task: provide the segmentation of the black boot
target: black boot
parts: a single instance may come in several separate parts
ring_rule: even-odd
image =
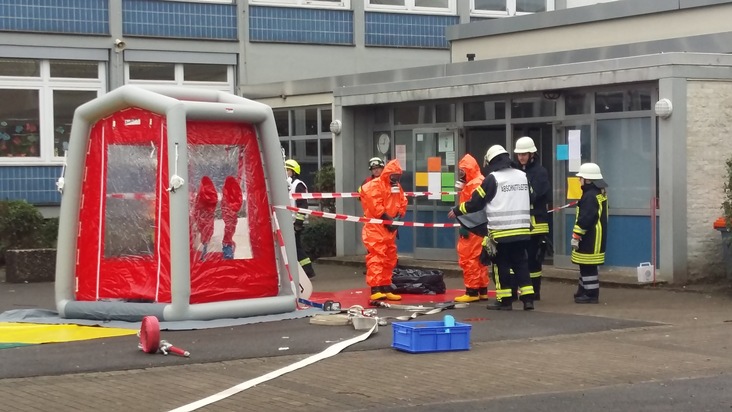
[[[599,290],[589,291],[585,290],[585,294],[575,297],[575,303],[582,304],[599,304]]]
[[[527,295],[521,299],[523,303],[523,310],[525,311],[529,311],[534,310],[534,302],[535,298],[533,298],[533,295]]]
[[[479,288],[479,299],[482,300],[487,300],[489,299],[488,292],[488,287],[483,287]]]
[[[512,303],[513,301],[509,299],[503,299],[501,300],[497,300],[492,302],[487,305],[487,309],[490,310],[511,311],[512,309]]]
[[[586,295],[582,295],[574,298],[575,303],[580,304],[598,304],[600,300],[596,297],[591,297]]]
[[[540,301],[541,299],[541,288],[542,278],[540,277],[533,277],[535,278],[531,278],[534,291],[533,300],[536,301]]]
[[[578,284],[577,290],[574,295],[574,298],[577,298],[581,296],[584,296],[586,292],[583,286],[579,285]]]

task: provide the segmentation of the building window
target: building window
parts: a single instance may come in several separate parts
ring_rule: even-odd
[[[40,135],[39,126],[40,122],[39,103],[39,90],[17,89],[0,89],[0,157],[20,157],[35,158],[40,157]]]
[[[456,0],[367,0],[366,5],[366,10],[373,11],[403,12],[418,13],[427,13],[432,14],[436,13],[443,14],[456,14]]]
[[[656,192],[654,187],[655,175],[654,163],[656,155],[654,151],[650,116],[640,118],[631,118],[604,120],[597,120],[597,163],[601,166],[604,179],[612,184],[609,208],[614,209],[641,209],[646,210],[649,206],[649,202]]]
[[[105,92],[104,64],[100,62],[63,60],[17,59],[0,59],[0,163],[9,164],[45,163],[60,162],[67,149],[74,110],[81,105],[95,98]]]
[[[128,76],[130,80],[142,80],[165,81],[175,81],[175,65],[170,63],[130,63],[128,67],[129,69]]]
[[[596,113],[624,112],[631,111],[636,111],[651,110],[651,93],[650,89],[632,89],[628,90],[601,92],[597,92],[595,98],[595,109]]]
[[[350,0],[249,0],[249,5],[278,6],[303,7],[320,8],[327,8],[350,9]]]
[[[99,77],[99,65],[97,62],[83,61],[53,60],[50,63],[50,77],[55,78],[76,78],[95,79]]]
[[[54,144],[53,148],[55,157],[63,156],[68,149],[69,140],[74,111],[80,105],[92,100],[97,97],[97,91],[79,90],[53,90],[53,118]]]
[[[22,59],[0,59],[0,76],[40,77],[40,60]]]
[[[285,157],[294,159],[300,164],[301,168],[300,178],[312,192],[316,172],[325,165],[332,164],[332,134],[329,129],[332,116],[332,110],[330,106],[321,107],[307,107],[283,109],[274,109],[274,116]]]
[[[467,122],[472,121],[479,121],[498,120],[506,118],[506,105],[504,101],[476,101],[474,102],[465,102],[463,105],[463,120]]]
[[[554,116],[556,112],[556,101],[548,100],[541,97],[531,98],[513,99],[511,102],[511,118],[547,117]]]
[[[234,73],[233,66],[212,64],[174,63],[146,62],[131,62],[126,65],[126,84],[162,84],[209,88],[234,93]]]
[[[555,6],[555,0],[471,0],[471,15],[486,17],[504,17],[516,15],[530,14],[534,13],[554,10]]]

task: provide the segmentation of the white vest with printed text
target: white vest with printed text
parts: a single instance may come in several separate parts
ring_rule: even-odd
[[[525,172],[515,169],[509,168],[490,173],[495,177],[497,184],[497,189],[495,197],[485,206],[485,210],[489,229],[498,231],[511,229],[530,228],[530,206],[529,187],[527,178]]]

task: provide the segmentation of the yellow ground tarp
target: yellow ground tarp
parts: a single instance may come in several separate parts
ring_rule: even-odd
[[[90,326],[23,323],[16,323],[0,322],[0,344],[12,343],[33,344],[67,342],[112,337],[132,335],[137,334],[136,330]]]

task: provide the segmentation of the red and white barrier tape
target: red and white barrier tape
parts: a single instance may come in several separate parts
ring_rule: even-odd
[[[344,193],[294,193],[290,194],[290,199],[323,199],[346,198],[359,198],[360,194],[357,192],[346,192]],[[155,196],[154,193],[112,193],[107,195],[108,198],[131,200],[154,200]],[[414,197],[436,195],[457,195],[457,192],[405,192],[405,195],[409,197]]]
[[[356,198],[361,196],[358,192],[346,192],[344,193],[294,193],[289,195],[293,199],[318,199],[341,198]],[[414,197],[436,195],[457,195],[459,192],[405,192],[406,197]]]
[[[272,216],[275,227],[277,244],[279,242],[280,251],[282,256],[283,262],[291,282],[293,279],[292,273],[290,270],[289,264],[288,262],[284,239],[280,228],[278,220],[275,213],[272,213]]]
[[[438,228],[450,228],[459,227],[460,223],[426,223],[412,222],[396,221],[380,219],[360,217],[348,215],[317,211],[289,206],[273,206],[276,208],[289,210],[295,212],[321,217],[344,221],[368,223],[401,226],[423,227]]]
[[[108,198],[128,200],[155,200],[155,193],[110,193],[105,196]]]
[[[561,206],[548,210],[547,214],[548,213],[552,213],[562,209],[570,207],[575,206],[577,205],[578,201],[573,201]]]
[[[316,199],[357,197],[361,196],[356,192],[350,193],[294,193],[290,195],[292,199]],[[156,196],[152,193],[112,193],[107,195],[108,198],[131,200],[154,200]],[[344,215],[320,212],[315,213],[326,213],[322,216],[340,220],[355,221],[364,222],[364,218],[352,216],[348,219],[343,218],[349,215]],[[457,192],[404,192],[408,196],[427,196],[435,194],[444,195],[453,195]],[[384,221],[380,219],[369,219],[371,220],[378,220],[378,222],[366,222],[383,224],[382,223],[407,226],[415,226],[428,225],[419,223]],[[565,208],[571,207],[576,205],[578,201],[572,201],[567,204],[548,210],[549,214]],[[316,214],[308,209],[299,209],[295,208],[291,209],[287,206],[288,210],[309,214]],[[423,226],[426,227],[456,227],[460,225],[452,226]],[[434,224],[437,225],[453,225],[451,224]]]

